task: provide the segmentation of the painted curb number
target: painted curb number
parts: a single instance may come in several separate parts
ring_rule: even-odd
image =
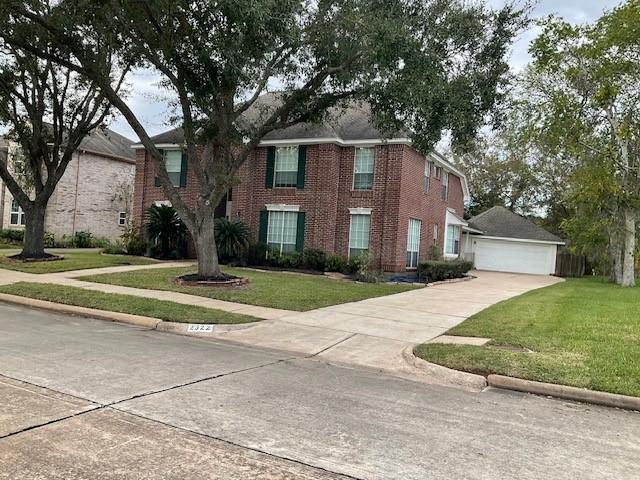
[[[213,332],[214,328],[214,325],[210,324],[189,324],[187,330],[187,332],[194,333],[209,333]]]

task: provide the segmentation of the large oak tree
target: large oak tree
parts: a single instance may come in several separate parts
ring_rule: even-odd
[[[20,32],[15,32],[20,43],[28,43],[31,48],[26,48],[0,40],[0,124],[6,132],[5,137],[17,145],[17,149],[2,152],[0,160],[0,177],[24,212],[26,222],[23,249],[17,257],[24,259],[39,259],[48,256],[44,249],[45,214],[48,203],[75,152],[85,137],[104,122],[110,111],[110,105],[105,96],[95,83],[73,70],[54,62],[51,58],[41,58],[32,52],[33,47],[44,53],[68,58],[50,42],[47,36],[39,35],[36,29],[25,29]],[[113,72],[109,55],[103,55],[101,59],[95,59],[109,75]],[[119,85],[113,85],[113,91],[119,94]],[[49,13],[45,5],[40,13]]]
[[[511,6],[494,12],[483,3],[458,0],[222,0],[218,1],[194,0],[64,0],[49,17],[37,14],[31,6],[46,0],[7,0],[2,14],[7,26],[0,36],[14,42],[14,32],[26,25],[38,25],[59,45],[65,45],[73,59],[61,62],[99,84],[104,95],[119,109],[139,137],[155,166],[163,190],[191,233],[197,249],[199,274],[208,277],[220,276],[214,237],[214,209],[236,180],[237,170],[269,132],[296,124],[321,120],[329,109],[339,109],[349,101],[361,100],[370,103],[375,122],[383,131],[410,130],[416,147],[424,152],[432,148],[444,130],[450,130],[455,141],[467,141],[493,114],[509,75],[505,56],[514,37],[525,22],[523,11]],[[175,94],[179,124],[183,127],[188,168],[198,179],[199,189],[195,206],[188,205],[170,182],[163,160],[137,115],[111,87],[113,79],[95,65],[97,48],[107,42],[116,46],[125,62],[154,69],[162,75],[163,85]],[[276,86],[280,92],[278,104],[268,109],[257,108],[262,94]]]

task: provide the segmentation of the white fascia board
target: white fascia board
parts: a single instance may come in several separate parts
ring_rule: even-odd
[[[548,241],[529,239],[516,238],[481,235],[475,238],[480,239],[490,239],[495,240],[515,242],[524,243],[532,243],[554,245],[565,245],[565,242],[557,241]]]
[[[338,137],[326,137],[322,138],[301,138],[270,140],[262,140],[259,144],[259,146],[290,146],[301,145],[324,144],[336,144],[342,146],[372,146],[390,144],[397,144],[410,145],[412,141],[408,138],[374,139],[345,140]]]
[[[352,215],[371,215],[372,211],[372,208],[367,208],[360,207],[356,208],[349,208],[349,213]]]
[[[178,149],[183,148],[183,144],[166,143],[162,143],[164,144],[155,144],[155,147],[159,149],[173,148]],[[130,148],[135,149],[143,149],[146,147],[142,144],[135,144],[130,147]]]
[[[301,206],[297,205],[275,204],[266,204],[265,206],[268,211],[282,211],[295,212],[299,212]]]

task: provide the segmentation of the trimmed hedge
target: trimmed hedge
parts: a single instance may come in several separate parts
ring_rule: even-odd
[[[468,261],[458,260],[453,260],[451,261],[429,261],[421,263],[418,266],[417,272],[419,281],[423,281],[427,283],[451,279],[464,277],[467,272],[473,268],[473,263]]]

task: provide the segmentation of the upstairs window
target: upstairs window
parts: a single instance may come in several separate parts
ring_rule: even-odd
[[[126,226],[127,224],[127,213],[125,212],[119,212],[118,217],[118,225],[121,226]]]
[[[16,200],[14,199],[11,204],[10,220],[10,224],[14,226],[24,226],[26,223],[24,212]]]
[[[437,178],[441,178],[442,172],[442,167],[435,165],[434,170],[436,179]]]
[[[371,147],[364,148],[356,148],[355,151],[354,167],[353,190],[372,190],[373,186],[374,168],[375,149]]]
[[[350,221],[349,250],[349,258],[354,258],[362,255],[368,253],[369,249],[369,238],[370,218],[370,214],[352,214]]]
[[[448,200],[448,181],[449,177],[448,172],[444,171],[442,174],[441,185],[441,197],[444,201]]]
[[[164,150],[164,161],[167,172],[173,186],[178,187],[182,186],[183,172],[183,154],[181,150]]]
[[[278,147],[275,151],[274,178],[274,187],[296,187],[298,182],[298,147],[294,146],[288,147]]]
[[[430,188],[430,178],[431,174],[432,162],[425,160],[424,177],[424,190],[425,192],[429,192]]]

